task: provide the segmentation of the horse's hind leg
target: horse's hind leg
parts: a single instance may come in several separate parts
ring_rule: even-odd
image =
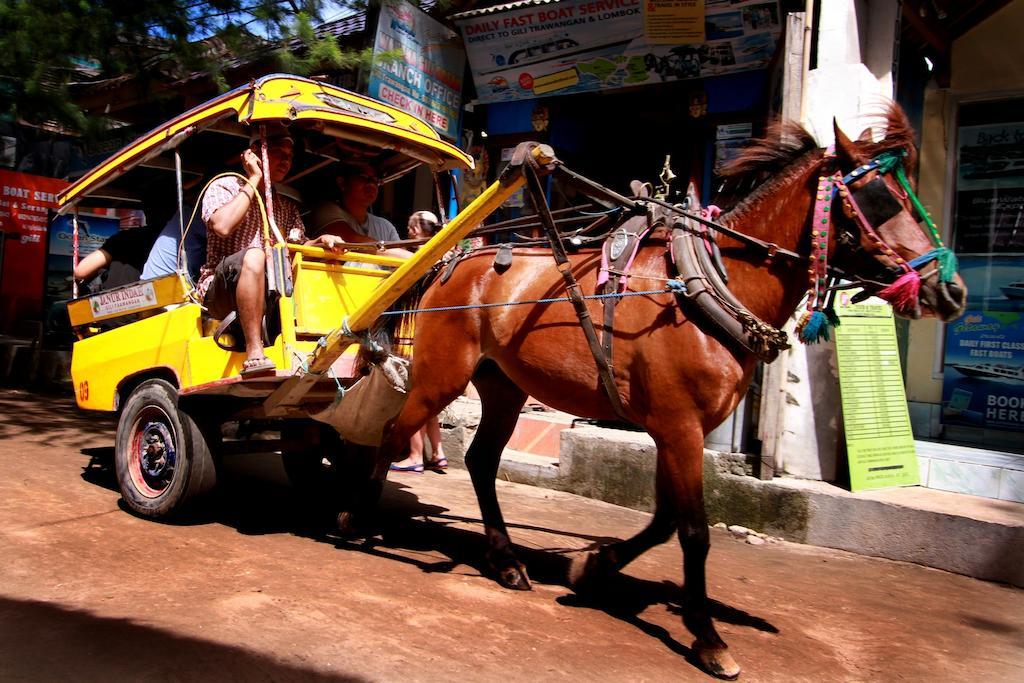
[[[350,487],[355,493],[349,497],[348,504],[338,517],[337,525],[342,534],[363,535],[372,529],[372,514],[379,500],[392,462],[403,458],[408,453],[410,437],[428,421],[461,394],[469,382],[476,360],[474,349],[467,346],[459,348],[450,343],[424,344],[424,350],[414,357],[410,391],[401,412],[385,429],[383,440],[375,455]],[[440,367],[443,362],[444,373],[431,375],[421,368]],[[431,353],[430,348],[445,348],[444,356]]]
[[[486,360],[478,367],[472,380],[479,392],[482,408],[481,422],[465,457],[466,466],[469,471],[480,508],[488,544],[487,561],[504,587],[528,591],[531,587],[525,568],[514,555],[508,533],[496,495],[495,481],[502,451],[514,431],[520,411],[528,396],[507,377],[493,361]]]

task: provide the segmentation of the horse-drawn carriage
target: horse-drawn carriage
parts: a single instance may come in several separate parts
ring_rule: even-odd
[[[120,487],[128,505],[146,517],[171,515],[215,483],[214,450],[219,443],[221,422],[261,417],[293,438],[278,446],[311,454],[322,431],[310,429],[309,412],[333,401],[360,377],[356,363],[359,335],[443,254],[516,188],[499,186],[408,260],[382,255],[376,245],[350,244],[343,256],[320,247],[276,242],[268,224],[269,246],[287,266],[277,272],[277,303],[266,315],[271,335],[264,352],[277,369],[271,374],[247,379],[240,374],[245,355],[226,347],[216,333],[219,321],[209,319],[180,260],[179,272],[76,298],[68,304],[69,316],[78,338],[73,350],[72,375],[80,408],[120,412],[116,456]],[[182,201],[182,186],[216,162],[227,166],[250,136],[264,125],[285,122],[304,150],[287,180],[291,189],[314,186],[308,181],[330,172],[335,164],[354,158],[372,161],[387,182],[425,165],[435,172],[473,167],[471,157],[444,141],[423,121],[387,105],[307,79],[275,74],[224,94],[181,115],[146,134],[74,183],[59,196],[61,213],[72,212],[77,237],[77,214],[92,207],[150,208],[140,203],[159,186],[168,198],[177,197],[179,216],[193,210]],[[294,458],[288,461],[293,474],[305,466]]]
[[[357,244],[341,255],[279,241],[271,245],[278,298],[275,330],[264,351],[277,368],[271,377],[241,378],[242,354],[217,347],[214,322],[190,296],[192,284],[182,273],[75,300],[68,307],[77,334],[72,370],[80,407],[120,412],[116,452],[119,485],[128,505],[147,517],[166,517],[214,484],[216,471],[212,455],[223,421],[245,419],[274,420],[285,435],[277,450],[313,455],[297,462],[315,466],[324,452],[309,414],[359,402],[357,350],[375,344],[367,331],[456,244],[524,184],[544,238],[525,246],[495,245],[455,257],[426,288],[418,306],[408,391],[380,423],[364,486],[339,521],[348,526],[372,505],[391,461],[399,460],[411,434],[473,382],[483,401],[483,419],[465,458],[480,502],[489,545],[488,561],[503,586],[529,589],[529,578],[514,552],[493,488],[497,465],[527,395],[579,416],[630,421],[650,432],[658,448],[657,507],[649,527],[633,538],[598,549],[575,563],[569,580],[583,590],[677,531],[684,553],[686,624],[696,637],[695,652],[706,669],[727,678],[740,672],[711,621],[703,574],[709,539],[703,503],[701,473],[703,436],[725,419],[745,391],[758,360],[771,360],[787,343],[779,328],[810,290],[800,336],[809,342],[827,335],[836,277],[888,298],[902,315],[956,317],[967,296],[950,255],[907,180],[915,162],[912,131],[903,113],[894,106],[881,139],[850,141],[837,127],[835,148],[822,151],[807,133],[795,128],[753,147],[728,169],[741,187],[759,186],[716,222],[714,210],[701,213],[694,193],[677,198],[635,182],[632,196],[623,196],[564,168],[545,145],[521,144],[503,175],[406,261],[360,252]],[[208,158],[264,122],[287,123],[306,150],[292,179],[299,185],[347,155],[371,156],[389,179],[425,164],[435,171],[471,167],[472,160],[417,119],[384,104],[309,80],[272,75],[206,103],[154,130],[75,183],[61,197],[62,211],[130,198],[117,183],[131,175],[173,173],[180,197],[187,152]],[[569,184],[591,201],[586,211],[552,212],[545,199],[544,175]],[[355,262],[376,264],[385,270],[358,269]],[[919,228],[914,212],[924,215],[928,230]]]

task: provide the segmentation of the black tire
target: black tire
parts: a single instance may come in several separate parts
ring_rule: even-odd
[[[124,406],[118,425],[115,453],[115,467],[120,491],[127,506],[141,516],[152,519],[167,519],[181,513],[191,503],[215,487],[216,471],[209,447],[202,431],[190,415],[179,408],[177,390],[165,380],[152,379],[145,381],[133,390]]]

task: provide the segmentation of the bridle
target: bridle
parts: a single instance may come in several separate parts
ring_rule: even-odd
[[[940,283],[951,282],[957,270],[957,261],[952,251],[943,244],[937,228],[908,181],[903,165],[904,150],[891,150],[880,154],[869,162],[857,167],[845,175],[838,171],[828,176],[820,175],[815,198],[811,235],[811,255],[808,269],[810,293],[807,302],[807,309],[797,326],[797,333],[803,343],[812,343],[829,339],[829,330],[840,323],[830,300],[830,268],[828,262],[829,233],[835,231],[834,208],[838,197],[858,228],[892,264],[892,268],[897,273],[889,284],[877,291],[876,295],[889,302],[899,311],[909,310],[916,306],[922,278],[916,268],[932,261],[936,261]],[[881,177],[876,177],[854,190],[849,186],[871,171],[877,171],[880,176],[892,174],[927,226],[933,249],[909,261],[901,258],[879,233],[880,227],[906,208],[892,196],[890,188]],[[860,249],[860,240],[847,233],[840,237],[838,244]],[[826,159],[835,157],[831,146],[825,153]],[[854,275],[853,282],[861,284],[869,284]]]

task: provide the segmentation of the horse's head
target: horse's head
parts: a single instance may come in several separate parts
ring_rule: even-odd
[[[821,229],[830,229],[835,239],[830,261],[847,278],[863,285],[866,292],[889,300],[897,313],[909,317],[935,316],[943,320],[955,319],[964,311],[967,287],[956,271],[956,261],[951,251],[943,246],[937,229],[918,200],[910,181],[917,159],[912,129],[902,110],[894,104],[888,112],[885,138],[877,142],[871,142],[870,131],[865,131],[857,141],[851,140],[835,125],[835,159],[825,164],[818,192],[812,239],[816,244],[828,234]],[[832,196],[831,209],[827,204]]]

